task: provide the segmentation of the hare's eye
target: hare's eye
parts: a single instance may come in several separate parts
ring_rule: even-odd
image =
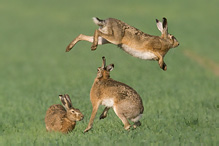
[[[75,111],[72,111],[72,113],[75,113]]]

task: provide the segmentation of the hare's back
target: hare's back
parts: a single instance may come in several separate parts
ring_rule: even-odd
[[[62,120],[66,113],[66,111],[64,107],[58,104],[56,105],[49,106],[51,107],[47,110],[45,119],[46,127],[48,131],[54,131],[52,130],[56,131],[60,130],[62,127]]]
[[[116,98],[118,98],[120,100],[128,99],[133,100],[141,100],[141,98],[137,92],[131,87],[121,82],[110,79],[110,81],[109,79],[107,83],[106,83],[108,87],[108,91],[107,89],[108,94],[112,94],[112,96],[116,96]]]

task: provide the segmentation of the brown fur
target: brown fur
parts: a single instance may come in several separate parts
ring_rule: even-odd
[[[98,68],[98,72],[91,89],[90,94],[90,98],[93,108],[90,120],[88,125],[84,132],[85,132],[89,131],[92,127],[95,116],[98,109],[99,105],[104,105],[107,103],[106,107],[103,112],[100,116],[100,119],[106,118],[108,110],[112,107],[116,114],[122,121],[125,129],[129,129],[131,125],[129,124],[128,119],[131,120],[138,118],[137,120],[134,120],[134,127],[139,126],[140,126],[139,116],[143,113],[144,109],[143,104],[141,98],[137,92],[132,88],[125,84],[111,79],[109,74],[112,69],[113,69],[114,65],[112,64],[105,67],[105,60],[103,57],[103,66]],[[106,102],[106,101],[110,101],[111,102]]]
[[[63,96],[61,95],[59,96],[62,103],[65,107],[65,109],[62,105],[58,105],[60,104],[50,106],[46,113],[45,120],[46,127],[47,131],[58,131],[63,133],[67,133],[71,131],[75,128],[76,122],[77,121],[79,121],[83,119],[83,115],[79,110],[72,107],[72,104],[69,96],[67,94]]]
[[[123,49],[126,52],[135,57],[136,57],[147,60],[157,60],[159,64],[160,68],[161,68],[166,71],[167,67],[163,60],[164,57],[171,47],[172,48],[176,47],[180,44],[179,43],[174,36],[170,35],[168,32],[167,26],[167,22],[166,18],[163,18],[163,23],[156,19],[158,29],[162,32],[161,36],[155,36],[147,34],[141,31],[136,28],[129,25],[117,19],[111,18],[109,18],[105,20],[101,20],[97,18],[93,18],[94,22],[100,27],[99,29],[95,30],[94,36],[88,36],[81,34],[77,37],[67,46],[66,51],[67,52],[69,52],[74,46],[77,42],[82,40],[91,42],[93,43],[91,49],[94,50],[96,49],[98,44],[100,45],[103,44],[111,43],[117,45]]]

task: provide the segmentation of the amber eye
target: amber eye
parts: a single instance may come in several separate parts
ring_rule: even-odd
[[[75,113],[75,111],[72,111],[72,113]]]

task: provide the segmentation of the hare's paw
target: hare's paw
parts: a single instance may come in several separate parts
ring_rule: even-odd
[[[97,46],[98,45],[92,45],[91,48],[92,51],[96,50]]]
[[[125,125],[124,128],[125,130],[129,130],[131,127],[131,125]]]
[[[108,116],[103,114],[105,113],[102,113],[99,118],[99,119],[103,119],[107,117]]]
[[[167,70],[167,66],[164,62],[163,65],[162,69],[165,71]]]
[[[87,127],[84,131],[84,133],[88,132],[92,127]]]
[[[71,43],[66,47],[66,52],[68,52],[73,48],[75,44]]]
[[[159,64],[160,68],[164,70],[165,72],[167,70],[167,66],[163,61],[159,61]]]
[[[68,52],[73,48],[69,46],[66,48],[66,52]]]

